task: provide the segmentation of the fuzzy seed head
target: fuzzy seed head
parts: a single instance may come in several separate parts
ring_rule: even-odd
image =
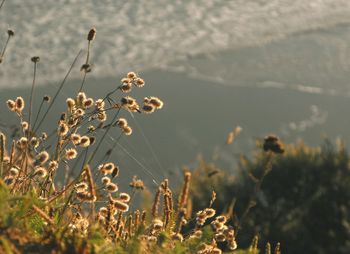
[[[17,176],[19,172],[18,168],[16,167],[11,167],[11,169],[9,171],[9,175],[15,177],[13,176]]]
[[[75,106],[75,102],[72,98],[68,98],[66,101],[67,106],[69,111],[73,111],[73,110]]]
[[[107,184],[106,183],[106,188],[108,192],[113,193],[117,191],[118,191],[118,186],[115,184],[111,182]]]
[[[127,74],[127,78],[132,79],[136,78],[137,76],[135,72],[128,72]]]
[[[34,175],[41,178],[45,178],[47,175],[47,170],[43,167],[36,167],[34,173]]]
[[[96,35],[96,30],[93,26],[93,28],[91,28],[88,34],[87,39],[89,41],[93,41],[95,39]]]
[[[122,128],[122,129],[124,133],[124,134],[128,136],[132,134],[132,128],[130,126],[126,126]]]
[[[65,154],[66,159],[69,160],[75,159],[77,155],[77,151],[73,148],[69,148],[71,149],[66,149]]]
[[[124,202],[127,203],[130,201],[130,195],[126,193],[120,193],[119,195],[119,199]]]
[[[81,137],[79,134],[75,133],[73,133],[70,138],[72,142],[74,145],[78,145],[80,143]]]
[[[143,112],[147,114],[150,114],[154,112],[156,108],[151,104],[144,104],[142,107]]]
[[[24,121],[22,121],[21,124],[23,130],[28,130],[29,125],[28,122]]]
[[[82,136],[80,140],[80,146],[86,148],[84,147],[88,147],[90,144],[90,138],[87,136]]]
[[[117,121],[117,125],[121,128],[126,127],[128,124],[127,120],[124,118],[119,118]]]
[[[8,107],[10,111],[15,111],[16,109],[16,102],[12,100],[8,100],[6,101],[7,107]]]
[[[55,160],[51,160],[53,161],[50,161],[48,165],[49,165],[48,168],[50,172],[52,171],[56,171],[54,170],[58,169],[58,162]]]
[[[20,113],[23,111],[25,105],[24,100],[22,97],[17,97],[15,102],[16,106],[16,111]]]
[[[58,135],[62,137],[66,135],[67,134],[69,130],[68,126],[65,122],[61,121],[59,124],[58,131]]]
[[[111,179],[109,177],[105,176],[101,178],[101,182],[105,185],[109,184],[111,181]]]
[[[123,202],[118,200],[114,200],[114,208],[121,212],[123,212],[123,213],[128,211],[129,210],[129,206]]]
[[[40,152],[36,157],[35,162],[37,165],[42,165],[49,159],[49,155],[48,152],[44,151]]]
[[[94,100],[91,98],[86,99],[83,103],[83,104],[85,108],[89,108],[93,106],[94,104]]]

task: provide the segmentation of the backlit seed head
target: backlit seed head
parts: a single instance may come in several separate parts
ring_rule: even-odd
[[[36,167],[34,173],[34,175],[38,177],[43,178],[47,176],[47,170],[43,167]]]
[[[216,218],[216,222],[217,221],[220,223],[226,223],[227,219],[226,216],[217,216]]]
[[[89,108],[94,105],[94,100],[91,98],[86,99],[83,103],[85,108]]]
[[[80,146],[83,147],[88,147],[90,144],[90,140],[88,136],[82,136],[80,140]]]
[[[66,149],[65,154],[66,159],[68,160],[75,159],[77,155],[77,151],[73,148],[69,148],[71,149]]]
[[[17,176],[19,172],[18,168],[16,167],[11,167],[11,169],[9,171],[9,175],[12,176]]]
[[[221,233],[217,233],[216,235],[215,233],[215,240],[218,242],[222,242],[226,241],[226,239],[225,235]]]
[[[142,87],[145,85],[145,81],[141,78],[136,78],[136,79],[134,83],[136,86],[141,88]]]
[[[119,118],[117,121],[117,125],[121,128],[126,127],[128,124],[127,120],[124,118]]]
[[[117,177],[119,174],[119,167],[117,166],[116,165],[113,169],[111,174],[112,178]]]
[[[164,104],[159,98],[155,97],[151,97],[149,101],[149,103],[156,107],[156,109],[160,109],[162,108]]]
[[[67,98],[66,103],[69,110],[70,111],[72,111],[74,109],[75,105],[75,101],[71,98]]]
[[[121,104],[124,105],[128,106],[132,106],[136,104],[136,100],[133,98],[129,96],[124,96],[126,97],[122,97],[121,100]]]
[[[178,233],[174,233],[172,236],[172,240],[178,241],[182,242],[183,240],[184,239],[182,234]]]
[[[264,138],[264,142],[263,147],[264,151],[271,151],[274,153],[280,153],[280,154],[284,152],[284,146],[283,144],[277,136],[273,135],[269,135]]]
[[[136,78],[137,76],[135,72],[130,72],[128,73],[127,74],[127,78],[132,79]]]
[[[40,143],[38,138],[34,137],[32,137],[30,141],[30,146],[34,148],[37,148],[39,146],[39,142]]]
[[[96,100],[95,105],[96,109],[99,110],[103,110],[105,106],[105,102],[101,99],[97,99],[99,100]]]
[[[24,108],[25,105],[24,100],[22,97],[17,97],[15,102],[16,106],[16,111],[20,113],[21,113]]]
[[[75,116],[77,117],[81,117],[85,115],[85,111],[82,109],[80,108],[75,111]]]
[[[97,115],[98,120],[101,122],[105,122],[107,119],[107,115],[105,111],[101,111],[103,112],[99,112]]]
[[[204,211],[207,217],[210,218],[214,216],[216,211],[214,209],[210,208],[206,208]]]
[[[164,222],[159,219],[155,219],[152,221],[153,227],[154,230],[158,231],[162,229],[164,224],[162,223]]]
[[[118,186],[115,184],[111,182],[107,184],[106,183],[106,188],[108,192],[112,193],[118,191]]]
[[[35,56],[31,58],[31,61],[35,63],[38,63],[40,61],[40,57],[39,56]]]
[[[28,139],[25,137],[21,137],[18,141],[18,143],[19,147],[23,149],[27,147],[28,143]]]
[[[56,171],[54,170],[58,169],[58,162],[55,160],[53,160],[49,162],[48,167],[49,171],[51,172],[52,171]]]
[[[12,100],[7,100],[6,102],[8,107],[10,111],[15,111],[16,109],[16,102]]]
[[[44,151],[41,152],[36,156],[35,160],[35,164],[38,165],[42,165],[49,159],[49,155],[48,152]]]
[[[71,117],[69,118],[67,123],[69,128],[76,126],[77,122],[78,124],[78,119],[73,117]]]
[[[50,102],[51,98],[51,97],[47,95],[46,94],[43,98],[44,101],[49,102]]]
[[[89,41],[93,41],[95,39],[96,35],[96,30],[93,26],[93,28],[91,28],[88,34],[87,39]]]
[[[76,190],[76,192],[86,192],[88,189],[88,184],[84,182],[81,182],[79,183],[74,186]]]
[[[60,136],[64,136],[68,133],[69,129],[67,124],[66,123],[61,121],[58,128],[58,135]]]
[[[72,142],[74,145],[78,145],[80,143],[81,137],[79,134],[75,133],[72,133],[70,138]]]
[[[105,185],[109,184],[111,181],[111,179],[109,177],[105,176],[101,178],[101,182]]]
[[[7,32],[9,37],[11,37],[15,35],[14,31],[12,29],[8,29],[8,31]]]
[[[46,132],[44,132],[41,134],[41,138],[43,141],[47,139],[48,136]]]
[[[106,170],[111,173],[115,166],[114,163],[110,162],[105,164],[104,165],[105,170]]]
[[[64,111],[63,113],[61,113],[60,119],[61,121],[65,121],[67,117],[67,115]]]
[[[77,103],[78,105],[82,105],[83,103],[86,99],[86,94],[83,92],[79,92],[76,98]]]
[[[123,202],[118,200],[114,200],[114,208],[121,212],[127,212],[129,210],[129,206]]]
[[[106,207],[102,207],[99,209],[99,213],[103,216],[106,217],[108,213],[108,209]]]
[[[126,127],[122,127],[124,128],[122,129],[124,133],[124,134],[128,136],[132,134],[132,128],[129,126],[124,126]]]
[[[88,73],[92,71],[92,66],[90,64],[86,63],[82,65],[80,71],[85,71],[83,72]]]
[[[21,124],[23,130],[28,130],[28,126],[29,128],[28,122],[24,121],[22,121]]]
[[[124,201],[122,202],[128,203],[130,200],[130,195],[126,193],[120,193],[119,196],[119,200]]]
[[[123,83],[120,87],[121,91],[125,93],[127,93],[131,91],[132,89],[132,84],[130,83]]]
[[[94,144],[96,140],[96,138],[91,136],[92,137],[89,137],[90,142],[90,146]]]
[[[151,104],[144,104],[142,107],[143,112],[149,114],[154,112],[155,111],[155,107]]]

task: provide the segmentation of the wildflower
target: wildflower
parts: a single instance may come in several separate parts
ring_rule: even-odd
[[[226,241],[226,238],[224,234],[222,233],[218,233],[216,234],[215,235],[215,240],[218,242],[222,242]]]
[[[124,133],[124,134],[128,136],[132,134],[132,128],[129,126],[124,126],[126,127],[122,127],[124,128],[122,129]]]
[[[128,73],[127,74],[127,78],[132,79],[136,78],[137,76],[135,72],[130,72]]]
[[[155,111],[155,107],[151,104],[144,104],[142,108],[143,112],[144,112],[148,114],[153,113]]]
[[[28,139],[25,137],[21,137],[18,141],[18,143],[19,147],[23,149],[27,147],[28,143]]]
[[[11,37],[15,35],[14,31],[12,29],[8,29],[8,31],[7,32],[9,37]]]
[[[40,61],[40,57],[39,56],[35,56],[31,58],[31,61],[34,63],[38,63]]]
[[[8,107],[10,111],[15,111],[16,109],[16,102],[12,100],[7,100],[6,102]]]
[[[65,136],[68,132],[69,129],[66,123],[62,121],[59,123],[58,132],[59,136]]]
[[[214,209],[210,208],[206,208],[204,211],[207,217],[210,218],[214,216],[216,211]]]
[[[24,100],[22,97],[17,97],[15,102],[16,106],[16,111],[19,113],[21,113],[24,108],[25,105]]]
[[[71,98],[67,98],[66,103],[69,110],[70,111],[72,112],[75,106],[75,101]]]
[[[46,94],[43,98],[44,101],[49,102],[51,99],[51,97],[47,95]]]
[[[87,183],[83,182],[81,182],[79,183],[74,186],[76,190],[76,192],[86,192],[88,188],[88,187]]]
[[[145,85],[145,81],[141,78],[136,78],[136,81],[135,79],[134,83],[136,86],[141,88],[142,87]]]
[[[122,84],[120,88],[123,92],[127,93],[131,91],[132,87],[132,84],[130,79],[125,78],[121,80]]]
[[[128,125],[128,123],[126,119],[124,118],[119,118],[116,123],[117,123],[117,125],[121,128],[122,128]]]
[[[80,108],[75,111],[75,115],[76,117],[80,117],[84,116],[85,112],[83,109]]]
[[[43,167],[36,167],[34,173],[34,175],[42,178],[46,177],[47,173],[47,170]]]
[[[23,130],[27,130],[29,126],[28,123],[29,122],[23,121],[22,120],[21,125],[23,129]]]
[[[120,193],[119,195],[119,199],[124,202],[127,203],[130,201],[130,195],[126,193]]]
[[[284,152],[284,148],[282,143],[278,137],[274,135],[269,135],[264,138],[264,142],[263,147],[264,151],[271,151],[274,153],[282,153]]]
[[[106,183],[106,188],[108,192],[112,193],[118,191],[118,186],[115,184],[111,182],[107,184]]]
[[[11,167],[9,171],[9,175],[12,176],[17,176],[19,172],[18,168],[16,167]]]
[[[116,165],[113,169],[111,174],[112,178],[113,178],[119,175],[119,167],[117,166]]]
[[[115,209],[116,209],[122,212],[127,212],[129,210],[129,206],[123,202],[118,200],[114,200],[113,204]]]
[[[78,145],[80,143],[81,137],[79,134],[73,133],[70,138],[71,140],[74,145]]]
[[[58,162],[55,160],[51,160],[53,161],[50,161],[48,165],[49,165],[48,168],[50,172],[56,170],[58,167]]]
[[[88,34],[87,39],[89,41],[93,41],[95,38],[96,34],[96,30],[93,26],[93,28],[91,28]]]
[[[48,152],[44,151],[40,152],[36,157],[35,162],[36,165],[42,165],[49,159],[49,155]]]
[[[226,223],[227,219],[226,216],[217,216],[215,220],[219,222],[220,223]]]
[[[101,122],[105,122],[107,119],[107,115],[105,111],[101,111],[103,112],[99,112],[97,115],[98,120]]]
[[[164,224],[163,223],[162,221],[158,219],[154,219],[152,223],[153,225],[153,229],[157,231],[161,230],[162,229]]]
[[[143,190],[145,188],[144,183],[141,179],[137,179],[137,178],[135,175],[132,180],[129,184],[130,187],[137,189]]]
[[[86,99],[86,94],[83,92],[79,92],[76,98],[77,103],[78,105],[82,105],[83,103]]]
[[[91,98],[86,99],[83,103],[83,104],[85,108],[89,108],[94,104],[94,100]]]
[[[75,159],[77,155],[77,151],[73,148],[69,148],[71,149],[66,149],[65,154],[66,159],[68,160]]]
[[[82,136],[80,140],[80,146],[86,148],[84,147],[88,147],[90,145],[90,141],[89,137],[85,136]]]
[[[101,99],[99,99],[95,101],[95,108],[98,110],[103,110],[105,105],[105,102]]]
[[[101,178],[101,182],[105,185],[109,184],[111,181],[111,179],[109,177],[105,176]]]
[[[162,108],[164,103],[158,98],[156,97],[150,97],[149,102],[149,104],[152,104],[156,109],[160,109]]]

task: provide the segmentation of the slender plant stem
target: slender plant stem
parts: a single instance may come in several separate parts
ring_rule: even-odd
[[[40,121],[38,125],[34,131],[35,134],[37,130],[38,130],[45,119],[47,115],[52,107],[56,99],[63,87],[66,81],[74,66],[82,51],[83,50],[79,50],[79,51],[69,69],[63,80],[60,85],[57,91],[52,100],[52,101],[44,114],[44,115]]]
[[[29,111],[29,115],[28,122],[29,130],[32,129],[31,126],[32,107],[34,94],[34,90],[36,78],[36,76],[37,62],[34,62],[33,79],[31,90],[30,96]],[[29,137],[29,133],[28,131],[28,135]]]
[[[3,49],[1,53],[1,58],[4,56],[6,49],[11,37],[9,34]]]
[[[3,0],[0,5],[0,10],[1,10],[5,2],[5,0]]]
[[[36,125],[37,121],[42,109],[43,103],[44,105],[44,100],[42,100],[40,105],[39,108],[39,109],[36,115],[32,129],[34,129]]]

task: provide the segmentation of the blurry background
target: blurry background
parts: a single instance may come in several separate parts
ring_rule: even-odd
[[[138,72],[146,81],[146,88],[136,91],[136,96],[156,95],[165,101],[165,109],[147,117],[137,116],[137,120],[153,149],[154,154],[135,125],[135,136],[121,140],[124,147],[160,179],[170,174],[179,174],[181,166],[193,162],[199,153],[209,156],[217,153],[228,166],[233,168],[235,155],[241,152],[250,152],[255,143],[255,138],[274,132],[288,143],[301,136],[309,144],[319,144],[321,136],[342,137],[349,143],[348,131],[350,126],[347,113],[350,106],[349,72],[350,4],[349,0],[278,0],[234,0],[230,1],[208,0],[177,1],[171,0],[137,1],[89,0],[14,0],[6,1],[0,16],[0,31],[14,29],[16,34],[9,46],[5,59],[0,68],[0,101],[1,105],[8,99],[21,95],[27,98],[32,78],[32,64],[29,58],[35,55],[40,56],[37,81],[42,88],[36,90],[37,105],[43,94],[53,94],[79,49],[86,49],[86,33],[93,25],[97,30],[97,36],[92,47],[91,63],[95,66],[87,78],[86,93],[96,98],[105,94],[117,86],[121,77],[131,70]],[[58,113],[64,110],[64,97],[75,95],[82,78],[79,68],[86,57],[82,56],[73,71],[57,105],[62,107],[47,122],[56,122]],[[118,150],[116,160],[128,168],[125,177],[144,173],[142,168],[122,150]],[[238,125],[242,126],[243,132],[230,148],[223,148],[227,133]],[[0,121],[9,124],[18,123],[5,107],[0,106]],[[3,44],[7,38],[4,31],[0,38]]]

